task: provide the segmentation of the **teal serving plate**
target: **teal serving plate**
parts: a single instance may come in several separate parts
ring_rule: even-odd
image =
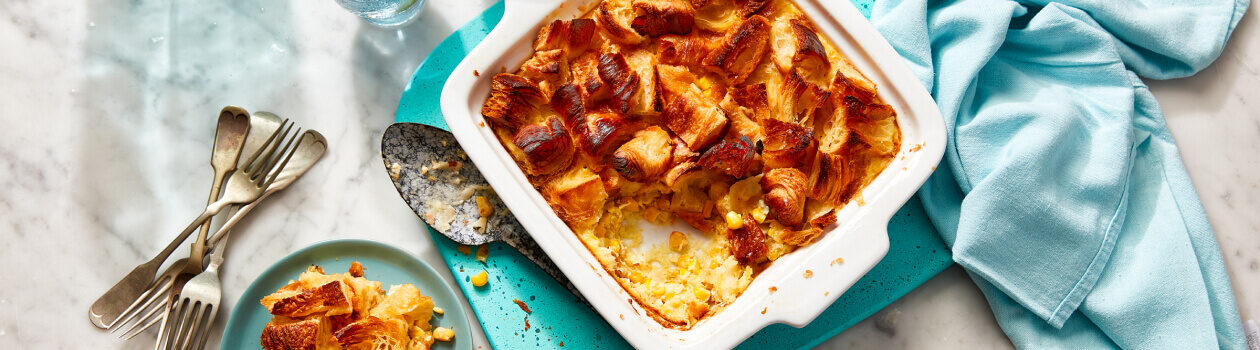
[[[273,317],[258,301],[297,278],[310,265],[320,265],[326,273],[344,273],[354,261],[360,262],[365,268],[364,278],[381,282],[386,291],[392,285],[410,283],[416,286],[423,294],[432,298],[436,306],[444,309],[444,315],[434,315],[433,324],[454,330],[456,336],[449,342],[437,342],[432,348],[438,350],[473,349],[469,321],[455,292],[432,267],[408,253],[386,244],[364,240],[336,240],[317,243],[290,254],[268,268],[247,288],[233,309],[225,329],[220,348],[225,349],[261,349],[260,340],[262,329]]]

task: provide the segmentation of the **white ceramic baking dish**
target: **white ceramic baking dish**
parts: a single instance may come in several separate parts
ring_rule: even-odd
[[[512,71],[532,53],[532,42],[541,25],[555,19],[573,19],[594,6],[600,0],[507,0],[504,18],[452,73],[441,94],[441,109],[452,132],[495,190],[532,236],[601,315],[634,347],[648,349],[708,349],[733,347],[767,325],[781,322],[797,327],[807,325],[877,263],[888,251],[887,225],[891,217],[924,182],[943,156],[945,137],[943,121],[931,97],[897,53],[848,0],[798,0],[797,4],[863,73],[878,84],[880,96],[898,112],[898,121],[903,133],[901,152],[886,170],[862,191],[863,203],[851,202],[838,212],[838,224],[815,243],[778,259],[754,279],[746,291],[725,309],[685,331],[665,328],[647,315],[612,278],[532,186],[483,120],[479,110],[489,94],[489,81],[494,72]],[[841,257],[844,263],[832,264]]]

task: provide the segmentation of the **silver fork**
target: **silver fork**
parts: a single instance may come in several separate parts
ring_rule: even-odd
[[[179,301],[172,305],[172,311],[171,316],[176,326],[170,328],[174,330],[174,339],[166,340],[167,348],[176,349],[203,349],[212,324],[218,311],[222,292],[218,271],[223,261],[226,239],[221,239],[215,245],[209,264],[205,270],[188,281],[182,288]],[[159,338],[159,348],[163,348],[162,341],[168,338]]]
[[[256,200],[275,177],[269,175],[271,168],[279,160],[276,155],[279,144],[283,142],[291,130],[293,126],[287,119],[282,122],[280,127],[271,132],[269,136],[244,164],[251,166],[241,167],[229,176],[221,198],[209,204],[203,213],[178,235],[173,243],[183,241],[196,229],[228,205],[243,203]],[[165,318],[167,307],[164,307],[179,290],[185,281],[193,277],[196,273],[189,273],[191,265],[185,259],[184,263],[172,264],[162,276],[155,280],[142,295],[134,300],[110,325],[111,333],[130,324],[122,336],[128,339],[157,323],[156,320]],[[176,245],[173,244],[153,259],[160,262],[166,258]],[[159,289],[166,289],[165,293],[154,293]],[[196,266],[196,271],[200,273],[200,266]]]
[[[158,349],[192,349],[195,341],[204,345],[203,333],[208,333],[210,324],[218,308],[221,297],[221,286],[217,270],[223,259],[224,246],[226,240],[224,236],[216,242],[210,266],[202,273],[194,277],[182,286],[178,299],[171,305],[165,322],[159,332]],[[273,146],[267,157],[259,161],[256,168],[251,158],[250,167],[245,168],[247,172],[254,172],[261,168],[268,170],[263,176],[267,178],[263,185],[264,190],[280,175],[297,150],[297,142],[303,134],[298,132],[286,142],[284,148],[276,152]],[[230,230],[231,226],[224,226],[219,232]],[[261,197],[261,193],[250,200],[251,202]],[[287,127],[283,133],[287,136],[289,130]],[[230,189],[232,179],[228,183]]]

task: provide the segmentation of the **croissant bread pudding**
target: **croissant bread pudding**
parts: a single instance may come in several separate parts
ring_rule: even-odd
[[[262,348],[270,350],[317,349],[427,350],[436,341],[450,341],[453,331],[440,327],[434,328],[430,322],[435,309],[432,299],[421,294],[415,286],[410,284],[394,285],[385,294],[381,283],[363,278],[363,267],[359,262],[353,262],[348,272],[341,274],[325,274],[320,266],[311,266],[295,280],[260,301],[275,316],[264,328],[260,339]]]
[[[902,146],[895,111],[880,98],[875,84],[856,69],[793,2],[786,0],[604,0],[578,18],[544,23],[533,44],[534,52],[515,72],[496,74],[489,79],[491,91],[480,113],[538,191],[604,267],[651,317],[667,327],[686,330],[730,303],[744,291],[755,276],[776,259],[816,240],[836,222],[836,211],[851,201],[861,203],[860,191],[887,167]],[[678,220],[690,225],[648,245],[638,223],[667,226]]]

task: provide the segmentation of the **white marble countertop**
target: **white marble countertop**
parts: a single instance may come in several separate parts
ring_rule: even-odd
[[[417,23],[396,32],[366,26],[332,1],[134,2],[91,0],[81,3],[45,1],[0,1],[0,162],[0,226],[6,233],[0,248],[0,348],[150,348],[150,335],[126,343],[91,326],[85,316],[88,305],[118,278],[157,251],[198,212],[209,181],[208,152],[218,109],[227,104],[272,111],[326,134],[331,152],[314,170],[288,190],[272,198],[238,227],[224,266],[225,315],[249,282],[270,264],[293,250],[331,238],[363,238],[387,242],[418,255],[436,267],[443,265],[416,218],[400,200],[381,166],[378,140],[393,117],[399,95],[412,70],[441,39],[490,4],[493,0],[430,0]],[[1152,83],[1224,251],[1243,318],[1260,318],[1260,203],[1260,25],[1253,6],[1218,62],[1197,77]],[[1009,348],[986,303],[966,276],[955,266],[869,319],[824,344],[822,348]]]

